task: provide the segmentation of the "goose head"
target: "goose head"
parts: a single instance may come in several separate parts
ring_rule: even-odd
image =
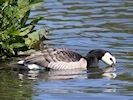
[[[93,67],[97,66],[97,65],[99,61],[100,60],[104,62],[105,63],[110,66],[114,66],[116,63],[116,58],[108,51],[101,49],[94,49],[96,50],[92,50],[87,54],[86,58],[88,63],[88,66]]]

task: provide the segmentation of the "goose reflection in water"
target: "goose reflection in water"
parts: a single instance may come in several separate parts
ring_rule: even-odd
[[[117,70],[114,68],[116,67],[108,66],[104,68],[91,68],[88,70],[75,69],[73,70],[52,70],[48,71],[44,70],[28,70],[30,71],[24,70],[20,70],[19,74],[19,78],[22,79],[32,79],[34,80],[39,79],[47,81],[52,80],[64,80],[78,78],[86,78],[91,79],[106,78],[115,78],[117,76],[115,72],[113,71]]]

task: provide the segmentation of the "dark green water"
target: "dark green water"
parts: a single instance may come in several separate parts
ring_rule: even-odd
[[[119,100],[117,99],[126,100],[133,100],[133,0],[47,0],[44,4],[37,8],[32,10],[31,17],[41,15],[45,17],[45,19],[39,22],[38,26],[35,28],[40,29],[45,28],[45,24],[50,32],[49,32],[48,36],[51,40],[44,42],[50,47],[60,47],[71,48],[84,55],[89,51],[93,49],[99,48],[108,50],[112,52],[116,56],[117,60],[116,71],[112,74],[116,74],[117,76],[113,78],[106,75],[96,73],[92,73],[86,74],[86,72],[77,70],[75,71],[64,71],[66,72],[58,71],[48,71],[50,72],[42,71],[41,72],[35,71],[30,71],[8,70],[0,70],[0,100],[62,100],[76,100],[80,99],[85,100],[113,100],[111,99]],[[7,64],[0,64],[1,67],[7,66]]]

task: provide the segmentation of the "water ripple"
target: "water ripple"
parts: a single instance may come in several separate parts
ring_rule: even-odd
[[[56,47],[66,47],[74,49],[78,52],[84,55],[88,52],[88,50],[99,48],[103,48],[112,52],[116,56],[118,64],[117,65],[117,70],[118,76],[115,80],[98,79],[94,80],[94,79],[78,79],[66,81],[54,81],[54,84],[49,82],[48,83],[43,81],[39,82],[35,87],[40,98],[45,94],[50,95],[48,94],[63,93],[81,93],[83,94],[88,93],[92,93],[91,95],[99,93],[105,96],[106,93],[110,93],[109,96],[118,97],[122,98],[125,96],[132,96],[132,81],[133,76],[132,72],[133,60],[133,31],[133,0],[49,0],[41,6],[33,10],[30,17],[33,17],[39,14],[45,17],[44,20],[40,21],[37,28],[43,28],[46,24],[49,28],[50,32],[47,36],[53,40],[47,41],[46,42],[49,46]],[[54,97],[53,95],[49,97]]]

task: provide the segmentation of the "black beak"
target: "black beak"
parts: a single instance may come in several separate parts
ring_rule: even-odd
[[[114,62],[111,66],[111,67],[115,67],[115,66]]]

